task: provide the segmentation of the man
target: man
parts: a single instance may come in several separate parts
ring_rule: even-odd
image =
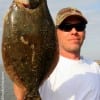
[[[92,61],[85,58],[80,55],[81,49],[81,47],[84,41],[86,33],[86,24],[88,23],[87,20],[80,11],[74,8],[73,8],[67,7],[69,8],[64,8],[59,11],[57,15],[56,21],[56,25],[57,31],[58,40],[59,48],[58,46],[59,52],[59,59],[57,64],[55,68],[48,78],[44,80],[43,84],[40,86],[39,91],[40,95],[42,100],[100,100],[100,70],[99,65],[95,62]],[[21,93],[20,95],[24,93],[19,92]]]
[[[100,100],[100,69],[98,64],[92,61],[85,58],[80,55],[81,47],[83,43],[85,38],[86,32],[85,27],[86,29],[86,24],[88,23],[86,19],[79,10],[78,10],[74,8],[65,8],[63,9],[62,9],[58,12],[56,20],[57,34],[58,38],[59,50],[60,55],[59,56],[59,60],[57,65],[51,74],[44,82],[40,87],[39,91],[41,96],[42,100]]]

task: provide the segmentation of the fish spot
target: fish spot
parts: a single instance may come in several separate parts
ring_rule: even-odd
[[[23,36],[20,37],[21,42],[25,44],[26,45],[28,45],[30,43],[26,40],[25,40]]]

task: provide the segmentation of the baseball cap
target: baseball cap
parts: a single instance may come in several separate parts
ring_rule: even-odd
[[[57,14],[56,19],[56,25],[58,26],[66,19],[71,16],[75,16],[80,19],[80,20],[86,24],[88,23],[87,19],[83,16],[82,12],[75,8],[69,7],[65,8],[64,8],[60,10]]]

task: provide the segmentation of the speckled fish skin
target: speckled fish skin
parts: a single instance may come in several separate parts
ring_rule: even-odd
[[[25,100],[40,100],[38,89],[41,82],[44,77],[48,72],[54,60],[54,56],[56,51],[57,45],[57,41],[54,23],[53,22],[48,9],[46,0],[32,0],[34,1],[30,0],[32,5],[33,5],[31,9],[27,8],[26,8],[20,4],[14,1],[10,7],[8,12],[5,17],[4,21],[4,25],[2,41],[2,56],[4,64],[5,69],[12,81],[21,87],[24,86],[27,90],[27,94]]]

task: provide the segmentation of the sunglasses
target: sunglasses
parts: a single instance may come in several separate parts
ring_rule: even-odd
[[[84,31],[86,27],[86,24],[84,23],[71,24],[69,23],[64,23],[60,24],[57,28],[58,28],[63,31],[68,32],[72,30],[72,28],[74,28],[78,31]]]

